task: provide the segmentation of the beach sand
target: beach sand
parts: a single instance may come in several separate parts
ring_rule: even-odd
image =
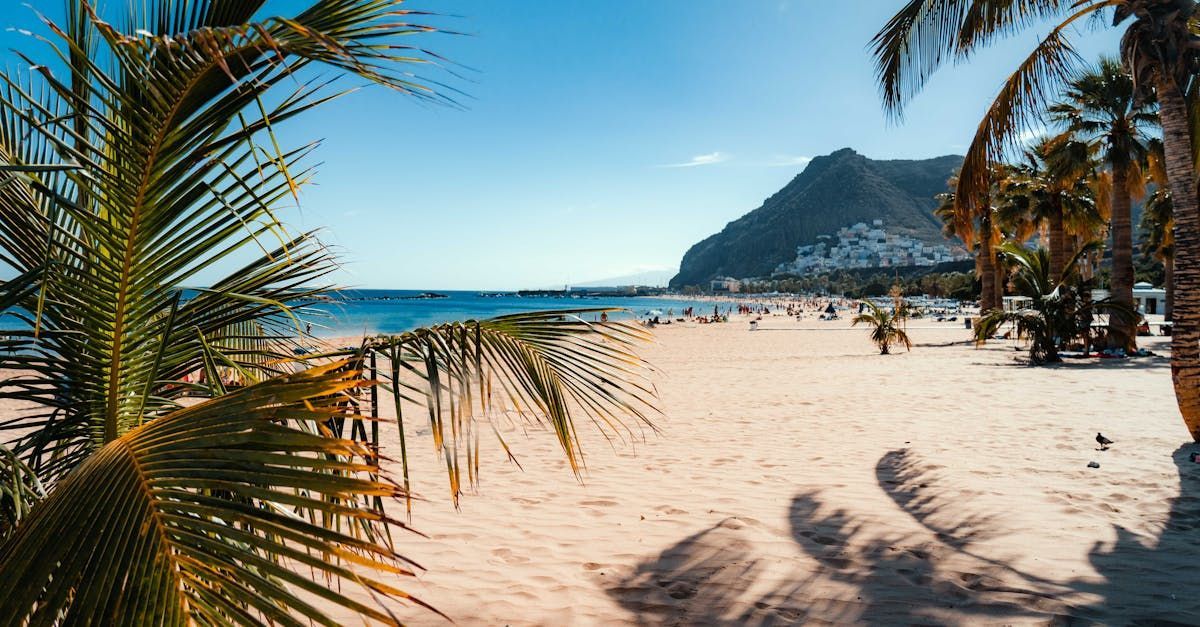
[[[464,625],[643,625],[836,623],[965,624],[1168,621],[1200,624],[1200,465],[1188,462],[1188,437],[1174,404],[1167,358],[1070,362],[1051,368],[1029,368],[1011,341],[974,348],[961,324],[913,320],[908,330],[917,345],[911,352],[879,357],[863,329],[845,323],[769,317],[752,333],[744,319],[717,325],[660,326],[643,355],[660,370],[661,432],[612,446],[581,423],[588,468],[582,484],[573,478],[551,434],[533,429],[507,435],[524,470],[507,461],[500,446],[484,441],[482,484],[454,510],[425,424],[410,439],[415,490],[427,500],[414,503],[412,524],[430,538],[401,534],[397,549],[428,569],[404,588]],[[446,624],[425,610],[406,608],[399,615],[414,624]],[[1143,346],[1165,355],[1168,338],[1143,338]],[[1117,442],[1109,451],[1096,451],[1097,430]],[[394,443],[395,425],[384,425],[385,442]]]

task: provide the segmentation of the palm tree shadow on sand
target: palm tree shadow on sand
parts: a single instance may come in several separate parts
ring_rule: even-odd
[[[938,469],[903,449],[886,453],[876,465],[876,480],[899,509],[927,532],[908,533],[896,530],[913,527],[866,522],[823,502],[819,491],[803,491],[791,499],[787,535],[753,519],[732,517],[686,538],[638,567],[608,591],[642,625],[767,625],[863,622],[875,624],[920,624],[1038,622],[1063,625],[1096,623],[1145,625],[1200,624],[1200,533],[1200,465],[1189,461],[1192,445],[1183,445],[1173,453],[1181,485],[1161,534],[1150,542],[1118,525],[1114,544],[1095,544],[1088,557],[1096,572],[1056,582],[975,551],[976,543],[994,535],[997,514],[980,511],[970,500],[943,495]],[[779,550],[770,546],[789,536],[800,551]]]

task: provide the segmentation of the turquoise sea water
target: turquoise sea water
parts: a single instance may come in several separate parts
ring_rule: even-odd
[[[515,313],[544,310],[617,307],[630,310],[614,318],[644,317],[658,315],[665,320],[669,310],[677,317],[685,307],[695,306],[697,314],[712,312],[715,303],[647,297],[598,297],[580,298],[550,297],[484,296],[477,292],[426,290],[352,290],[343,292],[340,300],[315,307],[327,315],[314,320],[313,335],[329,337],[395,333],[448,321],[486,318]],[[446,294],[448,298],[414,300],[397,298],[417,295],[426,291]],[[719,303],[723,313],[732,303]],[[746,298],[745,303],[757,302],[752,298]]]

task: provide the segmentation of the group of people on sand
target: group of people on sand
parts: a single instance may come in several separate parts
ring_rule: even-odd
[[[836,310],[852,308],[854,301],[838,297],[818,297],[776,296],[756,302],[736,301],[731,299],[714,303],[711,313],[698,313],[696,306],[689,306],[681,309],[679,318],[675,318],[675,310],[669,309],[664,316],[660,311],[647,312],[641,322],[644,326],[651,327],[679,322],[690,322],[698,324],[708,324],[728,322],[732,315],[751,316],[760,321],[765,316],[786,316],[802,319],[808,316],[825,320],[838,319]]]
[[[765,305],[759,304],[753,305],[743,304],[739,304],[737,308],[739,314],[744,315],[768,315],[771,313],[769,308]]]
[[[700,324],[705,324],[728,321],[729,313],[733,308],[727,308],[726,313],[722,314],[718,305],[714,305],[712,315],[695,315],[695,308],[692,306],[687,307],[682,310],[682,317],[677,321],[691,321]],[[655,326],[661,323],[657,315],[646,322],[647,326]],[[671,316],[673,318],[673,310],[668,310],[668,321],[664,324],[669,324]]]
[[[728,312],[724,315],[715,313],[710,316],[697,316],[693,321],[699,324],[704,324],[728,322],[729,318]]]
[[[748,316],[760,321],[765,316],[782,316],[793,317],[799,320],[809,317],[825,320],[838,320],[838,310],[852,309],[855,302],[847,299],[839,298],[794,298],[790,299],[779,299],[766,303],[758,303],[732,302],[728,305],[714,304],[711,313],[698,314],[695,305],[680,309],[680,317],[675,317],[675,309],[668,309],[665,314],[659,310],[648,311],[639,318],[641,324],[647,327],[671,324],[673,322],[689,322],[697,324],[708,324],[728,322],[733,315]],[[605,323],[608,318],[606,314],[602,314],[598,320]]]

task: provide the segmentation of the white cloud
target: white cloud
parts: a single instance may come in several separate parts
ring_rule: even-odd
[[[683,168],[717,164],[728,160],[729,156],[721,152],[718,151],[694,156],[688,161],[680,163],[667,164],[656,166],[663,168]]]
[[[776,155],[763,164],[769,167],[802,167],[807,165],[813,158],[808,156],[784,155]]]
[[[748,167],[777,167],[804,168],[812,161],[812,157],[800,155],[782,154],[775,154],[770,157],[750,160],[739,160],[740,165]],[[716,151],[711,153],[696,155],[686,162],[657,165],[658,168],[686,168],[710,165],[731,161],[731,156],[726,153]]]

